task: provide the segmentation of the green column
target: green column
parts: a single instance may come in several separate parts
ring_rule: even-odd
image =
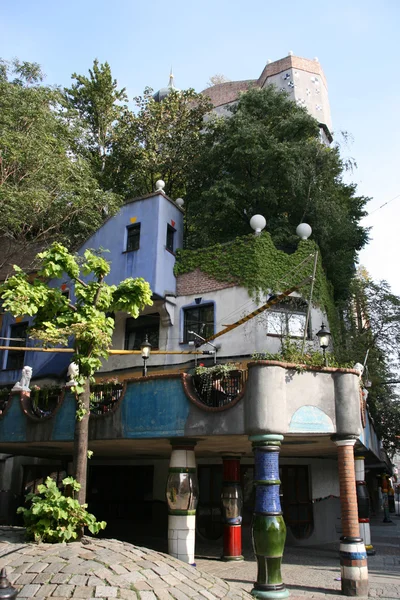
[[[251,593],[254,597],[273,599],[286,598],[290,595],[282,580],[281,571],[281,565],[286,536],[286,528],[282,514],[279,495],[280,482],[279,477],[279,456],[280,446],[284,436],[277,434],[250,436],[249,439],[253,446],[255,461],[255,473],[254,477],[255,489],[255,503],[252,526],[252,535],[253,547],[257,562],[257,580]]]

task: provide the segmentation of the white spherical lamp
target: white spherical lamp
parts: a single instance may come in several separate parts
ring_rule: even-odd
[[[181,198],[177,198],[175,202],[176,202],[176,203],[179,207],[183,207],[184,203],[184,200]]]
[[[306,223],[301,223],[297,226],[296,230],[296,234],[302,239],[300,240],[307,240],[310,236],[312,232],[312,229],[310,225]]]
[[[157,191],[163,191],[163,190],[165,186],[165,182],[161,179],[156,182],[155,187]]]
[[[261,215],[258,214],[253,216],[250,220],[250,224],[251,228],[255,231],[255,235],[259,235],[266,225],[266,219]]]

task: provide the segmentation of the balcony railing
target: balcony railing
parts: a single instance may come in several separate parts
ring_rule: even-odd
[[[90,396],[90,413],[96,415],[102,415],[110,411],[115,407],[115,403],[121,398],[123,391],[123,384],[119,383],[106,383],[104,384],[96,384],[90,386],[91,395]]]
[[[32,414],[38,418],[44,418],[49,416],[54,412],[62,398],[63,394],[63,389],[60,387],[45,387],[40,389],[35,386],[32,386],[29,400],[30,402],[30,407]]]
[[[247,371],[239,370],[233,370],[228,373],[220,374],[202,374],[193,376],[193,382],[195,390],[200,401],[208,407],[217,408],[228,405],[243,391],[247,378]]]

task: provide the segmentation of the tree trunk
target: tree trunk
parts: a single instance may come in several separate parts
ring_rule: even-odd
[[[89,428],[90,404],[90,380],[87,378],[84,385],[84,391],[79,397],[80,404],[86,411],[86,413],[80,421],[76,420],[75,428],[74,445],[73,470],[75,479],[82,485],[77,495],[77,498],[80,504],[84,504],[86,500],[87,470],[87,459]]]

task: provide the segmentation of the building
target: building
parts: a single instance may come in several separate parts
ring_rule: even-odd
[[[385,458],[360,396],[360,378],[357,370],[336,368],[302,368],[270,356],[279,352],[283,337],[304,340],[307,351],[316,347],[316,335],[323,321],[329,325],[329,294],[321,267],[317,265],[317,283],[312,300],[303,280],[312,273],[312,261],[304,261],[316,249],[312,241],[300,241],[297,250],[290,255],[275,248],[268,234],[250,235],[225,245],[177,253],[183,244],[183,204],[165,196],[161,183],[153,194],[126,202],[79,250],[107,248],[112,268],[107,283],[118,283],[127,277],[143,276],[151,285],[154,303],[136,319],[125,313],[115,313],[114,350],[139,350],[146,335],[152,346],[147,376],[143,378],[141,355],[111,355],[98,374],[90,423],[90,448],[94,453],[89,466],[88,505],[98,518],[110,522],[106,534],[144,543],[153,537],[168,541],[169,551],[183,560],[193,563],[195,535],[219,543],[223,533],[230,542],[242,531],[248,537],[253,513],[261,531],[272,518],[283,533],[279,488],[282,481],[282,506],[290,544],[309,545],[335,541],[344,534],[342,553],[350,553],[360,532],[343,507],[351,500],[351,516],[357,515],[353,446],[363,456],[368,471],[386,470]],[[1,355],[0,383],[7,388],[1,397],[0,432],[1,471],[0,518],[9,523],[22,492],[31,490],[50,473],[59,479],[70,470],[74,435],[75,398],[65,386],[69,355],[36,353],[7,349]],[[251,85],[286,84],[296,100],[304,99],[309,109],[321,113],[321,126],[327,142],[330,134],[329,105],[320,111],[310,103],[319,95],[328,101],[320,63],[291,56],[266,66],[261,77]],[[350,563],[343,579],[344,590],[364,592],[368,581],[361,541],[357,566]],[[2,317],[1,336],[14,344],[24,346],[29,319],[16,320],[9,313]],[[247,87],[233,81],[207,90],[216,108],[223,110]],[[32,367],[31,394],[23,390],[9,393],[10,386],[20,380],[22,366]],[[283,583],[264,582],[255,590],[273,592],[282,598],[286,592]],[[240,544],[224,545],[225,557],[240,559]],[[62,391],[36,394],[32,386],[63,386]],[[73,284],[67,280],[53,282],[73,299]],[[263,540],[256,537],[256,554],[261,563],[266,555]],[[215,370],[195,374],[194,367],[200,363]],[[308,96],[308,79],[321,77]],[[266,302],[271,304],[268,311],[259,310]],[[269,280],[273,264],[275,276]]]
[[[322,68],[317,58],[311,60],[295,56],[290,52],[288,56],[273,62],[269,60],[258,79],[252,79],[240,81],[229,81],[206,88],[202,93],[208,96],[213,103],[215,112],[220,115],[229,115],[227,108],[236,101],[241,93],[255,87],[262,88],[271,85],[284,92],[300,106],[305,107],[308,111],[320,124],[322,141],[327,144],[332,143],[332,127],[327,82]]]

